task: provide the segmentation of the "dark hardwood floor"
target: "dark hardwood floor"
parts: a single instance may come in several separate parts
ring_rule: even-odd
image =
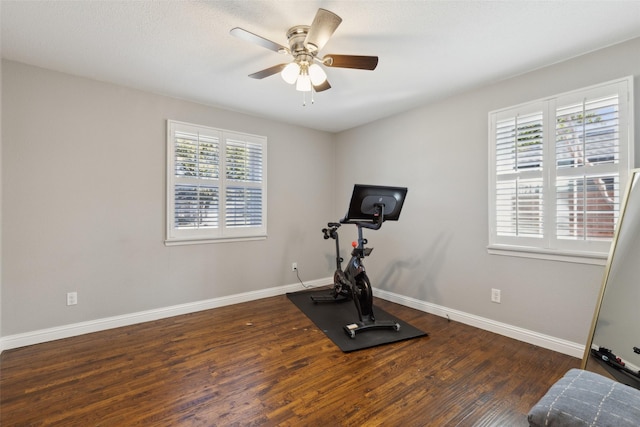
[[[270,298],[7,351],[1,355],[0,382],[0,424],[5,427],[50,425],[73,426],[276,426],[526,426],[526,412],[569,368],[579,367],[580,360],[379,299],[374,304],[427,333],[431,336],[344,354],[317,327],[284,296]]]

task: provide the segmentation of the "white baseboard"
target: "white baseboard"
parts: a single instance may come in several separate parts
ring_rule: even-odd
[[[220,307],[280,295],[301,290],[302,287],[300,283],[288,285],[205,300],[123,315],[66,325],[7,336],[0,338],[0,351],[86,334],[161,319]],[[314,287],[325,286],[333,282],[333,278],[329,277],[305,282],[305,286],[310,288]]]
[[[178,305],[118,316],[111,317],[12,335],[0,338],[0,351],[106,330],[220,307],[284,294],[300,290],[301,285],[298,283],[282,286]],[[571,342],[463,312],[383,290],[374,289],[374,296],[425,312],[443,317],[535,345],[575,357],[581,358],[584,352],[584,345]],[[307,287],[327,286],[334,280],[330,277],[306,282]]]
[[[584,353],[585,345],[572,342],[536,332],[467,313],[390,292],[383,290],[374,289],[374,296],[409,307],[446,318],[521,341],[581,359]]]

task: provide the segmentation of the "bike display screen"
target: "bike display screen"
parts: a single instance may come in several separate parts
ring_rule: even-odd
[[[379,211],[379,207],[383,205],[384,211],[384,220],[395,221],[399,219],[400,214],[408,189],[405,187],[397,187],[370,185],[355,184],[350,204],[345,220],[368,220],[373,222],[377,221],[376,215]]]

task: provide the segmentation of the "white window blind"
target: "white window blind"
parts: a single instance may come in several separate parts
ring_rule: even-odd
[[[173,134],[174,172],[174,182],[173,191],[174,203],[173,228],[178,229],[219,228],[219,181],[220,143],[219,138],[196,130],[188,131],[176,129]]]
[[[174,121],[168,121],[167,128],[167,244],[178,243],[195,243],[243,238],[258,238],[266,236],[266,138]]]
[[[262,207],[263,197],[261,185],[263,178],[263,151],[261,145],[247,141],[228,138],[226,145],[226,178],[228,184],[226,190],[226,207],[225,220],[228,227],[260,226],[262,219]]]
[[[620,204],[620,191],[624,186],[633,160],[632,121],[632,77],[494,112],[489,113],[490,222],[489,249],[601,258],[606,257],[617,221]]]
[[[528,236],[534,238],[541,238],[543,234],[543,199],[542,195],[543,183],[543,115],[541,110],[526,114],[510,116],[496,122],[495,144],[496,150],[495,168],[497,176],[496,189],[496,231],[499,236]]]
[[[620,205],[620,173],[617,168],[620,163],[620,98],[618,93],[612,94],[606,93],[596,93],[573,102],[560,100],[556,110],[555,137],[556,195],[556,230],[558,238],[570,240],[602,240],[610,242],[614,232]]]

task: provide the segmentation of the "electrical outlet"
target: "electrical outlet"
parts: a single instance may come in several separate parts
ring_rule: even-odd
[[[495,303],[501,303],[501,291],[498,289],[493,289],[492,287],[491,292],[491,301]]]
[[[297,263],[295,262],[293,262],[291,267],[291,271],[293,271],[293,272],[297,271]]]
[[[77,292],[68,292],[67,295],[67,306],[75,305],[78,303]]]

